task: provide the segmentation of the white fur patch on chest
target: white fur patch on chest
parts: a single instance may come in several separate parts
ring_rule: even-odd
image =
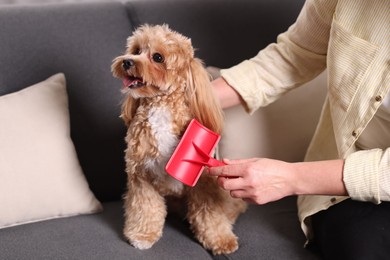
[[[165,187],[166,188],[175,192],[180,193],[183,189],[183,184],[170,176],[165,172],[165,166],[179,141],[176,135],[173,134],[172,127],[172,116],[171,112],[168,108],[164,107],[154,107],[149,111],[148,118],[151,127],[152,133],[156,140],[158,145],[158,149],[160,154],[159,158],[152,160],[147,160],[144,165],[155,174],[156,182],[163,182]]]
[[[148,120],[151,126],[152,132],[158,144],[158,150],[162,156],[167,156],[171,154],[174,148],[178,142],[178,138],[173,134],[172,129],[172,117],[171,112],[168,108],[164,107],[155,107],[157,108],[152,108],[149,112],[148,116]]]

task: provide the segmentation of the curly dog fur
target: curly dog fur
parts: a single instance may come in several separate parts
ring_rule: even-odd
[[[233,253],[238,247],[237,238],[232,231],[232,226],[239,214],[246,210],[246,205],[242,200],[234,199],[217,185],[215,178],[203,174],[195,187],[191,188],[184,185],[167,174],[164,168],[191,119],[195,118],[214,132],[221,133],[223,125],[223,114],[211,88],[209,77],[201,61],[195,58],[191,40],[172,30],[166,25],[142,25],[127,39],[127,48],[125,54],[114,59],[112,66],[113,75],[122,79],[124,98],[121,116],[128,128],[126,139],[127,147],[125,152],[126,170],[128,176],[127,191],[125,195],[125,218],[124,235],[133,246],[140,249],[150,248],[161,236],[167,212],[166,197],[171,195],[185,199],[187,204],[187,218],[195,236],[203,246],[214,254]]]

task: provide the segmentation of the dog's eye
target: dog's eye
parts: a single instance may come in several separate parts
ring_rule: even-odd
[[[133,50],[132,54],[135,55],[140,55],[141,54],[141,50],[138,48],[137,48]]]
[[[164,62],[164,58],[161,54],[157,53],[155,53],[152,55],[152,59],[156,62],[158,63],[162,63]]]

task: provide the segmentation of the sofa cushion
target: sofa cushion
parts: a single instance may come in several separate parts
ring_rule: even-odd
[[[304,248],[304,244],[306,239],[300,228],[300,224],[297,215],[296,196],[287,197],[275,202],[269,203],[265,205],[251,205],[245,214],[241,215],[234,227],[234,232],[239,237],[240,249],[232,254],[228,255],[228,259],[280,259],[299,260],[320,259],[317,255],[308,249]],[[223,257],[216,257],[216,259],[227,259]]]
[[[74,146],[70,138],[70,132],[68,106],[68,102],[65,83],[65,78],[63,74],[57,74],[42,82],[17,92],[0,97],[0,212],[0,228],[48,219],[96,212],[101,210],[101,206],[90,190],[78,161]]]
[[[111,202],[103,204],[105,210],[98,214],[78,216],[64,219],[59,219],[42,222],[0,230],[0,259],[16,259],[20,260],[41,259],[54,259],[58,260],[67,259],[94,259],[98,260],[109,259],[117,260],[140,259],[148,260],[201,259],[212,259],[210,254],[202,248],[202,246],[193,239],[186,223],[178,216],[170,216],[163,231],[164,233],[163,238],[156,243],[150,250],[140,250],[133,247],[126,242],[122,235],[123,217],[122,206],[122,202]]]
[[[97,3],[82,3],[52,4],[17,6],[1,6],[0,14],[0,95],[17,91],[24,87],[31,85],[58,72],[62,72],[66,75],[71,121],[71,136],[76,148],[79,160],[92,190],[100,201],[119,199],[123,193],[125,183],[124,162],[123,158],[125,146],[124,142],[125,130],[124,124],[120,118],[120,106],[122,95],[120,91],[121,82],[113,77],[110,70],[112,60],[125,49],[126,39],[131,33],[133,29],[129,21],[124,5],[117,0]]]
[[[261,206],[252,205],[245,214],[240,217],[234,227],[235,232],[239,238],[240,247],[234,254],[213,256],[202,247],[194,238],[189,228],[188,223],[179,216],[173,213],[169,213],[163,232],[163,236],[151,249],[145,250],[136,249],[128,244],[122,236],[123,217],[122,202],[117,202],[104,203],[105,212],[97,214],[79,216],[63,219],[59,219],[36,223],[0,230],[0,259],[16,259],[20,260],[39,259],[113,259],[174,260],[184,259],[188,260],[209,259],[287,259],[298,260],[320,259],[311,252],[303,248],[304,236],[300,230],[296,212],[296,197],[290,197],[277,202]]]

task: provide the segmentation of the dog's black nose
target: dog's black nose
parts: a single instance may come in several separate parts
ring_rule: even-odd
[[[131,59],[125,59],[127,60],[123,60],[123,67],[126,71],[127,70],[134,66],[135,64],[135,62]]]

